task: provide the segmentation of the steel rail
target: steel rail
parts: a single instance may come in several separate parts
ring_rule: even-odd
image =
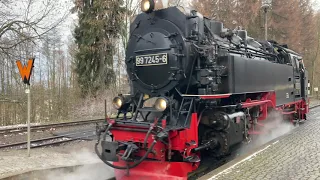
[[[92,136],[96,136],[94,135],[88,135],[84,136],[81,136],[73,138],[65,139],[67,140],[57,141],[46,143],[40,144],[33,146],[29,147],[32,148],[36,148],[48,146],[52,145],[56,145],[64,143],[78,140],[83,138],[87,138]],[[25,149],[28,147],[23,147],[25,148],[18,148],[21,149]]]
[[[320,104],[313,106],[308,109],[313,109],[319,107],[320,107]]]
[[[80,136],[73,138],[71,138],[65,137],[71,135],[84,133],[89,132],[94,132],[94,130],[90,130],[88,131],[83,131],[66,134],[62,135],[45,138],[38,139],[30,141],[32,142],[30,143],[36,143],[43,142],[51,140],[59,139],[64,138],[69,138],[66,140],[58,141],[54,142],[31,146],[31,148],[40,147],[49,145],[58,144],[65,142],[73,141],[78,139],[90,137],[96,135],[90,135]],[[27,143],[27,141],[22,141],[24,142],[20,142],[9,144],[2,145],[1,144],[0,149],[12,147],[26,145]],[[21,149],[25,149],[23,148],[18,148]]]
[[[101,122],[102,122],[106,119],[93,119],[93,120],[75,121],[71,122],[57,123],[51,124],[37,125],[31,126],[31,131],[42,130],[44,130],[52,128],[63,127],[67,127],[75,125],[82,125],[94,123]],[[26,126],[21,126],[23,127],[16,127],[12,128],[0,129],[0,134],[18,133],[22,132],[26,132],[27,128]]]

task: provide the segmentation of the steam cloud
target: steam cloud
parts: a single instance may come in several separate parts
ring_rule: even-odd
[[[264,131],[271,132],[269,133],[258,135],[253,135],[258,137],[251,142],[251,144],[250,145],[242,147],[239,152],[241,154],[251,150],[269,142],[292,131],[295,127],[292,123],[286,120],[284,120],[281,114],[276,112],[271,112],[268,116],[264,123],[265,127],[264,127],[259,130]]]
[[[61,170],[53,170],[44,177],[44,180],[58,180],[56,179],[63,180],[105,180],[110,178],[113,177],[113,170],[108,166],[102,163],[100,159],[94,153],[84,149],[79,152],[75,153],[72,154],[73,159],[70,160],[75,161],[79,164],[86,164],[74,170],[75,171]]]

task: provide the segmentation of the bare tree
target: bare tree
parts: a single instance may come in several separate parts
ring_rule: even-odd
[[[59,28],[69,14],[67,1],[57,0],[0,0],[0,85],[0,122],[2,119],[2,124],[15,124],[24,122],[24,116],[26,100],[23,92],[24,90],[15,62],[17,60],[26,60],[29,58],[34,57],[41,47],[42,41],[46,34],[54,29]],[[43,102],[47,102],[44,98],[44,87],[46,86],[41,83],[41,67],[39,64],[41,59],[36,59],[37,63],[31,80],[36,79],[36,71],[40,71],[40,85],[38,85],[36,81],[33,82],[31,88],[37,90],[38,94],[33,94],[32,113],[33,122],[34,120],[45,117],[45,113],[38,113],[44,110]],[[40,52],[37,56],[40,57]]]
[[[13,0],[4,0],[0,2],[0,53],[3,53],[12,55],[9,50],[18,46],[18,45],[27,41],[33,42],[35,45],[35,41],[40,38],[45,34],[60,25],[70,12],[66,9],[64,9],[65,3],[61,1],[49,0],[19,0],[18,2]]]

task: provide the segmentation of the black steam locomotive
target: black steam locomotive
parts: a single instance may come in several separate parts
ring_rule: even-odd
[[[301,55],[274,41],[258,41],[248,36],[247,31],[239,28],[234,30],[225,28],[221,22],[206,18],[196,11],[178,7],[172,7],[155,11],[154,7],[155,3],[151,0],[143,0],[142,5],[143,13],[139,14],[131,24],[130,37],[126,54],[127,72],[130,78],[131,92],[127,95],[120,95],[113,99],[113,105],[118,111],[117,117],[113,119],[108,119],[108,123],[97,130],[99,134],[103,133],[102,150],[100,155],[96,144],[96,149],[99,156],[105,163],[116,169],[116,178],[120,179],[133,178],[167,178],[172,177],[186,179],[188,173],[196,170],[205,156],[212,156],[219,157],[227,155],[231,147],[244,141],[248,141],[253,134],[260,134],[263,123],[270,111],[277,111],[287,120],[297,123],[305,119],[308,111],[307,74]],[[113,142],[106,141],[106,135],[111,135]],[[112,165],[109,161],[115,161]]]

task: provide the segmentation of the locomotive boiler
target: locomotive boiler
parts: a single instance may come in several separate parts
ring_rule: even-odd
[[[281,45],[274,41],[258,41],[248,35],[246,30],[239,28],[233,30],[225,28],[221,22],[204,17],[199,12],[180,7],[172,7],[155,10],[155,2],[151,0],[143,0],[141,4],[142,13],[137,16],[131,24],[130,35],[126,53],[127,72],[130,79],[131,90],[129,94],[121,94],[113,99],[113,105],[118,110],[117,117],[111,119],[107,118],[107,123],[97,128],[98,140],[95,148],[98,155],[102,161],[115,169],[116,179],[187,179],[188,174],[196,170],[201,164],[202,160],[209,156],[219,158],[226,156],[230,153],[230,148],[242,142],[250,142],[251,137],[265,132],[263,127],[270,112],[277,112],[287,121],[295,123],[305,120],[308,112],[308,104],[307,85],[308,79],[301,55],[289,49],[287,45]],[[111,141],[106,137],[111,136]]]

